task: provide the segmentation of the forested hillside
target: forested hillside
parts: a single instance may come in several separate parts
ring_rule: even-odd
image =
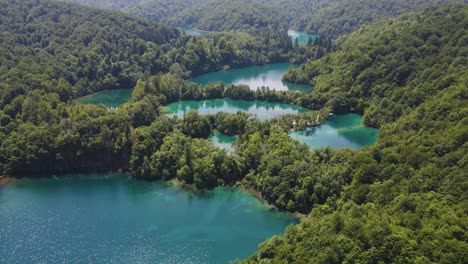
[[[152,0],[105,0],[101,1],[87,0],[64,0],[66,1],[102,8],[124,11],[128,13],[137,15],[157,21],[161,21],[167,18],[175,15],[183,11],[188,8],[198,5],[204,2],[205,0]]]
[[[310,169],[312,173],[302,176],[302,165],[296,164],[298,178],[296,183],[291,186],[291,178],[282,175],[270,178],[254,177],[254,183],[262,187],[269,180],[274,191],[285,182],[292,188],[298,188],[290,200],[295,203],[306,197],[313,196],[311,213],[301,224],[289,228],[284,236],[276,236],[260,246],[258,252],[245,263],[466,263],[468,259],[467,214],[468,158],[468,52],[467,48],[468,5],[460,4],[432,8],[420,13],[412,13],[378,22],[363,28],[344,39],[340,49],[321,60],[307,64],[299,71],[291,71],[290,78],[296,74],[303,80],[312,80],[318,92],[340,99],[336,105],[348,105],[364,111],[367,122],[382,127],[377,145],[350,154],[340,151],[320,150],[322,162]],[[321,176],[311,177],[314,171],[319,171]],[[323,199],[318,199],[323,192],[329,192]]]
[[[226,0],[206,1],[185,10],[178,14],[165,20],[168,23],[184,27],[192,27],[214,31],[235,30],[255,31],[274,23],[285,23],[291,28],[324,35],[335,37],[344,33],[348,33],[356,29],[360,26],[371,22],[383,17],[394,16],[413,10],[420,9],[440,3],[455,2],[451,0],[418,0],[414,1],[396,0],[381,0],[377,1],[361,0],[297,0],[293,1],[279,0],[268,1],[258,0],[238,0],[234,1]]]
[[[277,23],[284,23],[288,25],[295,19],[302,16],[306,10],[312,10],[313,7],[324,5],[324,1],[320,0],[316,2],[300,0],[296,1],[275,0],[271,1],[256,0],[252,1],[246,0],[237,0],[233,1],[223,0],[218,1],[204,1],[197,5],[186,9],[175,16],[165,19],[168,23],[184,27],[191,27],[214,31],[238,30],[255,32],[272,24]]]
[[[292,27],[311,32],[318,32],[325,35],[336,37],[345,33],[351,32],[357,29],[361,26],[386,17],[391,17],[415,10],[421,10],[428,7],[444,3],[463,2],[467,3],[467,0],[413,0],[409,1],[401,0],[336,0],[332,1],[327,1],[323,7],[311,9],[306,12],[303,17],[292,21]]]
[[[91,6],[94,6],[100,8],[104,8],[116,10],[124,9],[139,5],[143,3],[145,1],[141,0],[103,0],[99,1],[87,0],[82,0],[76,1],[73,0],[68,2],[74,2]]]
[[[289,227],[285,235],[275,236],[263,244],[246,263],[468,263],[467,171],[468,107],[468,4],[448,4],[375,22],[337,40],[335,51],[287,73],[286,80],[313,84],[317,88],[311,93],[277,92],[264,88],[253,92],[246,86],[234,86],[217,83],[202,88],[183,79],[194,74],[226,68],[286,60],[297,54],[283,26],[269,25],[263,34],[251,35],[244,32],[214,33],[204,37],[193,37],[179,33],[177,29],[112,11],[97,10],[72,4],[43,0],[0,0],[0,174],[13,176],[118,170],[128,171],[132,176],[149,180],[175,179],[200,189],[237,185],[253,191],[276,208],[307,215],[299,225]],[[323,121],[331,113],[359,112],[364,114],[366,124],[381,128],[376,145],[358,150],[321,148],[312,151],[305,145],[290,139],[287,133],[293,126],[291,121],[301,119]],[[286,116],[267,121],[253,119],[244,113],[201,116],[195,111],[188,111],[182,120],[167,116],[160,106],[180,100],[196,100],[225,97],[290,102],[315,110],[305,114]],[[82,105],[73,99],[91,92],[120,87],[134,87],[130,101],[113,110],[102,105]],[[226,134],[239,136],[234,154],[215,147],[207,138],[215,129]]]
[[[39,89],[58,93],[63,100],[100,90],[133,87],[143,73],[152,74],[171,71],[185,77],[205,72],[219,70],[226,67],[236,67],[288,60],[288,53],[293,49],[285,29],[272,28],[266,31],[264,35],[254,36],[243,33],[226,33],[214,34],[210,37],[201,39],[184,35],[174,28],[121,14],[116,12],[100,11],[80,6],[49,1],[21,1],[1,0],[0,5],[0,38],[2,42],[0,49],[1,59],[0,80],[3,92],[0,96],[0,108],[12,101],[17,96],[33,89]]]
[[[182,35],[177,29],[115,12],[98,10],[76,5],[43,0],[27,0],[23,1],[1,0],[0,5],[0,58],[1,62],[0,71],[0,165],[2,174],[25,174],[36,172],[85,170],[92,168],[111,169],[114,165],[128,167],[130,138],[132,127],[132,119],[140,125],[142,111],[155,118],[158,113],[158,102],[149,98],[128,111],[121,109],[119,113],[109,112],[104,108],[95,106],[70,105],[70,100],[100,90],[122,88],[132,88],[141,77],[165,73],[186,78],[194,74],[228,68],[287,60],[292,45],[285,30],[272,29],[268,36],[252,36],[245,33],[221,33],[202,38]],[[101,157],[101,164],[96,164],[97,156]]]
[[[277,23],[284,23],[291,28],[335,37],[344,33],[348,33],[358,28],[362,25],[375,21],[383,17],[395,16],[412,10],[421,9],[437,4],[453,2],[466,2],[466,0],[416,0],[412,1],[398,0],[381,0],[377,1],[361,0],[268,0],[206,0],[176,1],[156,0],[138,1],[112,0],[104,1],[70,0],[71,1],[100,7],[116,9],[155,20],[183,27],[195,28],[215,31],[238,30],[253,32]]]
[[[123,87],[132,87],[142,72],[155,72],[169,69],[168,62],[159,56],[176,47],[180,33],[177,29],[143,20],[133,18],[117,12],[104,12],[84,7],[49,1],[17,1],[1,0],[0,5],[0,37],[2,44],[0,48],[1,59],[0,82],[2,93],[0,97],[0,106],[10,103],[16,96],[34,89],[45,90],[58,93],[62,99],[67,99],[99,90]],[[165,51],[161,46],[166,43],[170,44]]]

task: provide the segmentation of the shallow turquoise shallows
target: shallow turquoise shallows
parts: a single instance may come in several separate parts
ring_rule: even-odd
[[[378,135],[378,129],[365,127],[361,124],[362,116],[357,114],[347,114],[343,115],[338,115],[334,116],[320,126],[309,128],[304,131],[297,131],[290,134],[290,137],[299,141],[307,144],[312,148],[328,146],[336,148],[348,147],[354,149],[374,144],[376,142]]]
[[[288,30],[288,34],[293,42],[293,43],[298,39],[299,46],[300,45],[307,45],[309,38],[312,38],[313,42],[314,40],[315,42],[318,37],[318,35],[313,34],[309,34],[304,32],[293,30]]]
[[[287,214],[272,211],[256,198],[240,190],[220,188],[204,193],[193,193],[165,183],[133,180],[123,174],[81,176],[77,175],[57,178],[47,178],[35,180],[26,179],[18,180],[0,187],[0,263],[172,263],[226,263],[237,258],[246,258],[255,251],[260,243],[275,234],[282,233],[289,224],[297,223],[297,219]]]
[[[87,104],[103,104],[111,108],[115,108],[127,102],[131,96],[133,89],[117,89],[115,90],[109,90],[103,91],[86,96],[78,99],[80,103]]]
[[[305,92],[309,92],[313,89],[312,86],[307,85],[282,82],[282,77],[290,67],[296,68],[300,65],[284,63],[277,63],[275,64],[269,64],[261,66],[254,66],[215,72],[205,74],[192,78],[190,81],[194,82],[200,85],[204,85],[215,82],[222,82],[226,84],[231,84],[238,85],[242,84],[247,85],[253,90],[255,90],[259,87],[265,86],[278,91],[289,90],[293,90]]]
[[[187,28],[177,28],[181,31],[193,36],[203,36],[207,34],[208,33],[207,31],[197,30],[199,29]]]
[[[210,114],[215,114],[219,112],[231,113],[246,112],[255,115],[260,120],[267,120],[281,115],[290,114],[296,114],[308,111],[308,109],[291,104],[256,101],[251,101],[227,99],[210,99],[212,100],[190,101],[183,101],[172,103],[165,107],[165,111],[169,114],[173,114],[181,118],[183,117],[184,113],[192,109],[197,109],[199,114],[203,115]]]
[[[233,144],[234,143],[238,140],[238,136],[233,136],[227,135],[218,131],[216,131],[211,134],[209,138],[213,143],[216,147],[227,150],[227,151],[232,152],[235,150]]]

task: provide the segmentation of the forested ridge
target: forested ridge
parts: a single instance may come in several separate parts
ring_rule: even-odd
[[[67,2],[72,2],[96,7],[123,11],[132,14],[151,19],[155,21],[161,21],[168,17],[176,15],[186,9],[200,4],[206,2],[206,0],[132,0],[103,0],[99,1],[89,0],[61,0]]]
[[[259,251],[245,263],[464,263],[468,262],[466,190],[468,186],[467,151],[468,128],[467,109],[468,78],[467,43],[468,8],[465,3],[431,8],[421,13],[412,13],[366,26],[342,40],[341,48],[321,60],[312,62],[289,74],[289,79],[294,76],[312,81],[319,93],[329,94],[342,99],[341,105],[348,105],[351,100],[358,99],[356,107],[364,101],[364,113],[367,124],[380,126],[379,140],[374,146],[351,153],[321,149],[323,161],[310,171],[320,171],[320,177],[301,176],[302,169],[297,168],[298,182],[286,189],[299,188],[295,192],[296,203],[303,193],[317,197],[325,191],[336,190],[335,195],[328,194],[325,199],[316,201],[309,215],[301,224],[288,228],[285,235],[275,237],[261,245]],[[291,185],[291,177],[280,176],[272,186],[280,186],[282,180]],[[257,177],[255,183],[265,186]]]
[[[32,0],[23,1],[1,0],[0,5],[1,34],[0,98],[1,142],[1,170],[7,174],[20,174],[37,172],[85,170],[91,168],[105,168],[111,165],[113,159],[126,161],[114,164],[128,164],[129,153],[125,151],[131,143],[131,118],[138,118],[141,111],[158,111],[158,103],[148,99],[130,107],[130,111],[119,110],[121,114],[108,111],[103,107],[74,105],[70,103],[72,99],[100,90],[133,87],[138,79],[149,75],[166,73],[185,78],[197,73],[247,65],[260,64],[287,60],[292,44],[285,31],[272,32],[268,38],[240,33],[219,33],[207,38],[199,38],[181,34],[177,29],[115,12],[98,10],[76,5],[52,1]],[[109,158],[101,157],[102,164],[98,164],[96,156],[111,154]]]
[[[448,4],[375,22],[337,40],[335,51],[291,71],[284,77],[288,80],[313,84],[316,88],[312,93],[278,92],[265,88],[254,91],[245,86],[211,84],[202,88],[183,79],[193,74],[232,67],[280,61],[296,55],[282,25],[270,26],[267,34],[254,36],[243,32],[211,34],[205,38],[183,35],[174,28],[114,12],[97,10],[70,4],[41,0],[0,0],[0,59],[0,174],[15,176],[117,170],[129,171],[134,177],[150,180],[175,179],[200,189],[238,185],[256,192],[277,209],[308,215],[300,224],[288,228],[284,235],[275,236],[261,245],[258,252],[244,262],[251,263],[468,263],[467,210],[467,177],[468,99],[467,44],[468,6],[464,4]],[[376,145],[358,150],[321,148],[312,151],[305,145],[290,139],[287,133],[292,127],[292,119],[323,120],[331,113],[363,112],[366,124],[381,128]],[[225,98],[290,102],[312,109],[310,113],[264,121],[253,119],[244,113],[201,116],[195,111],[188,111],[182,119],[168,117],[160,106],[180,100]],[[105,89],[127,86],[134,87],[130,101],[116,109],[109,109],[102,105],[83,105],[73,100],[78,96]],[[239,135],[235,154],[216,148],[207,138],[215,129],[229,135]]]
[[[457,1],[425,0],[408,1],[400,0],[382,0],[378,1],[358,0],[298,0],[294,1],[282,0],[267,1],[263,0],[238,0],[234,1],[226,0],[206,1],[185,9],[176,15],[164,20],[165,22],[184,27],[193,27],[202,29],[218,31],[233,30],[256,31],[278,21],[285,23],[291,28],[328,36],[336,37],[344,33],[349,33],[363,25],[384,17],[394,16],[414,10],[421,9],[437,4]]]
[[[175,1],[159,0],[133,1],[117,0],[97,1],[79,0],[68,0],[70,1],[105,8],[111,8],[159,21],[179,26],[214,31],[225,31],[238,30],[250,32],[258,32],[271,25],[278,23],[284,23],[291,28],[332,37],[336,37],[342,34],[351,32],[363,25],[384,17],[389,17],[439,4],[453,2],[466,2],[466,0],[415,0],[411,1],[399,0],[381,0],[377,1],[361,0],[268,0],[195,0],[187,1],[183,0]]]
[[[57,92],[63,100],[100,90],[132,87],[143,74],[154,74],[169,72],[185,77],[226,68],[287,61],[293,48],[285,29],[271,28],[262,35],[253,36],[246,33],[219,33],[203,38],[199,38],[181,34],[176,28],[136,18],[116,12],[96,10],[81,6],[50,1],[22,1],[2,0],[0,4],[1,34],[1,58],[0,77],[3,93],[0,98],[0,106],[10,102],[15,96],[33,89],[39,89]]]
[[[349,33],[357,29],[361,26],[386,17],[392,17],[415,10],[420,10],[432,6],[445,3],[462,2],[466,3],[466,0],[428,0],[413,0],[409,1],[399,0],[381,0],[377,1],[361,0],[336,0],[334,1],[324,1],[327,3],[323,7],[315,8],[307,11],[303,17],[293,21],[292,27],[311,32],[317,32],[321,34],[336,37],[346,33]]]

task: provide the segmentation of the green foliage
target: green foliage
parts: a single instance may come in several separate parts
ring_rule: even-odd
[[[98,171],[121,168],[126,168],[132,142],[132,133],[131,120],[126,113],[118,111],[107,111],[104,107],[85,105],[87,106],[75,105],[66,108],[62,102],[50,112],[63,115],[59,118],[51,118],[46,114],[43,120],[37,113],[30,116],[23,122],[20,117],[14,122],[9,123],[6,128],[8,136],[3,140],[0,149],[0,167],[2,173],[16,175],[33,174],[40,175],[48,173],[55,173],[81,171]],[[24,101],[31,100],[28,95]]]
[[[181,131],[185,134],[191,137],[196,138],[207,138],[211,132],[209,119],[205,116],[200,116],[196,110],[190,110],[184,114],[183,120],[179,123]]]
[[[221,113],[217,113],[214,117],[214,126],[221,132],[228,135],[236,135],[240,134],[244,131],[247,124],[247,119],[249,118],[248,114],[241,112],[236,113],[235,115],[223,113],[224,112],[219,112]]]
[[[201,189],[212,188],[222,184],[231,184],[240,178],[242,167],[238,160],[224,151],[214,147],[210,141],[205,139],[193,139],[184,135],[176,130],[164,137],[163,142],[159,149],[148,159],[145,156],[144,161],[148,160],[149,167],[149,171],[146,175],[146,179],[169,179],[176,178],[182,182],[192,184],[196,187]]]
[[[237,30],[249,32],[260,32],[265,28],[280,23],[285,23],[288,27],[333,37],[352,32],[361,26],[385,17],[396,16],[414,10],[422,9],[437,4],[455,2],[467,2],[463,0],[381,0],[377,1],[361,0],[317,0],[313,1],[305,0],[272,0],[268,1],[260,0],[147,0],[111,0],[101,1],[79,0],[68,0],[73,2],[86,4],[106,8],[115,9],[159,21],[187,28],[196,28],[211,31],[228,31]]]
[[[378,1],[360,0],[340,0],[336,1],[327,1],[320,7],[305,14],[300,21],[296,21],[296,27],[303,29],[310,32],[315,32],[329,36],[335,37],[343,34],[352,32],[362,26],[386,17],[396,16],[410,11],[423,9],[438,4],[456,2],[465,2],[467,1],[448,0],[444,1],[432,0],[414,0],[410,1],[400,0],[382,0]]]
[[[133,87],[137,80],[149,74],[168,72],[180,77],[187,78],[195,74],[219,70],[225,67],[237,67],[275,62],[286,61],[292,48],[285,29],[255,36],[244,33],[224,33],[214,34],[206,38],[191,37],[187,35],[183,35],[175,28],[114,12],[97,10],[75,5],[43,0],[37,1],[30,0],[20,1],[5,0],[0,3],[0,39],[2,39],[0,80],[2,92],[0,96],[0,109],[12,102],[16,96],[38,89],[57,94],[64,101],[101,90]]]
[[[136,177],[153,180],[174,178],[201,189],[225,185],[241,184],[257,192],[271,204],[283,210],[309,214],[299,225],[288,228],[284,235],[276,236],[261,245],[259,250],[246,263],[467,263],[468,248],[466,203],[467,199],[467,98],[467,26],[468,8],[466,4],[447,5],[376,22],[338,40],[334,52],[288,73],[286,79],[316,85],[315,91],[308,94],[272,91],[265,87],[253,92],[245,86],[228,86],[218,83],[202,88],[183,80],[192,74],[224,68],[281,60],[290,55],[291,43],[285,39],[284,28],[269,37],[238,32],[212,34],[205,39],[180,34],[175,29],[117,13],[99,11],[54,1],[0,1],[1,54],[0,81],[0,172],[12,176],[128,169]],[[297,120],[300,127],[323,120],[331,112],[362,112],[368,125],[379,126],[381,130],[378,141],[374,146],[357,150],[323,148],[312,150],[287,136],[291,120]],[[289,116],[261,122],[242,113],[201,116],[194,111],[188,112],[182,120],[167,117],[160,110],[160,105],[186,99],[205,99],[222,97],[290,102],[321,111],[303,115]],[[69,99],[98,90],[136,84],[130,102],[116,109],[108,109],[101,105],[81,105]],[[235,154],[214,147],[206,138],[214,129],[239,136]],[[322,39],[322,48],[330,47],[330,41]],[[275,28],[268,24],[266,34]]]
[[[466,66],[466,29],[457,25],[463,22],[466,15],[463,5],[452,5],[445,8],[443,14],[437,14],[442,9],[429,9],[424,16],[413,14],[404,15],[395,20],[384,20],[362,28],[354,34],[339,40],[337,51],[319,60],[313,61],[303,65],[298,69],[290,69],[284,77],[286,81],[311,84],[316,87],[315,92],[327,98],[329,104],[334,112],[345,112],[350,111],[365,112],[365,124],[377,127],[384,123],[392,122],[413,109],[429,98],[458,81]],[[446,16],[447,10],[454,11],[451,17]]]
[[[150,178],[152,171],[149,163],[152,155],[158,150],[160,149],[164,139],[169,133],[173,131],[175,124],[172,120],[164,119],[153,122],[150,126],[135,128],[135,138],[133,142],[130,164],[130,169],[133,175],[140,178]]]
[[[233,67],[271,62],[286,59],[290,51],[289,42],[284,32],[273,35],[268,39],[243,33],[219,33],[207,38],[198,38],[180,34],[177,29],[115,12],[97,10],[76,5],[44,0],[28,0],[22,1],[2,0],[0,4],[0,55],[1,64],[0,71],[0,139],[0,173],[14,175],[56,172],[89,171],[109,169],[125,169],[129,167],[134,128],[149,126],[154,122],[159,122],[160,105],[182,99],[197,99],[223,96],[224,87],[217,85],[208,86],[200,95],[200,89],[194,84],[187,84],[182,80],[193,74],[217,70],[226,66]],[[135,87],[130,102],[112,111],[100,106],[77,106],[71,101],[79,96],[106,89]],[[210,130],[206,118],[202,118],[201,125],[197,120],[185,121],[189,126],[182,129],[186,134],[198,137],[206,137]],[[146,154],[132,166],[137,175],[147,175],[148,169],[138,169],[144,162]],[[41,143],[42,133],[47,133]]]
[[[144,59],[151,54],[158,56],[162,53],[160,45],[169,42],[180,35],[177,29],[143,20],[129,17],[120,13],[99,11],[83,7],[48,1],[5,1],[0,2],[1,38],[2,39],[1,56],[3,69],[0,73],[0,78],[2,93],[0,97],[0,106],[10,103],[17,95],[27,93],[35,88],[59,94],[61,99],[65,100],[99,90],[132,87],[143,72],[156,72],[164,69],[163,61],[154,61],[150,64]]]
[[[304,168],[296,171],[277,162],[267,163],[268,175],[280,174],[278,178],[261,175],[248,175],[248,184],[254,182],[265,198],[283,208],[302,211],[305,207],[313,210],[299,225],[288,228],[285,235],[272,238],[260,246],[259,251],[248,259],[245,263],[464,263],[468,261],[466,252],[468,248],[466,204],[467,173],[467,86],[465,37],[468,13],[467,4],[443,6],[378,22],[362,28],[343,40],[338,50],[321,60],[309,63],[291,74],[304,74],[302,78],[316,83],[316,91],[332,98],[342,96],[351,106],[356,98],[364,98],[368,105],[363,108],[368,123],[380,125],[379,140],[375,146],[355,151],[321,149],[314,152]]]

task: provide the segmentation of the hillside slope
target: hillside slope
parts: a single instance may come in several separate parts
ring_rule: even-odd
[[[21,1],[1,0],[0,5],[0,39],[2,43],[0,47],[1,60],[0,73],[0,107],[9,102],[17,95],[36,89],[58,92],[64,100],[98,90],[133,87],[139,75],[147,71],[154,73],[168,68],[163,61],[147,61],[151,58],[163,53],[161,45],[172,42],[171,48],[175,48],[175,40],[180,37],[180,32],[175,28],[132,17],[116,12],[97,10],[81,6],[50,1]]]
[[[260,246],[258,252],[244,263],[468,263],[467,213],[468,167],[468,4],[455,4],[431,8],[423,12],[412,13],[374,23],[361,29],[344,39],[340,49],[321,60],[310,63],[299,70],[290,72],[290,78],[296,74],[303,80],[309,80],[316,84],[317,92],[329,95],[337,108],[351,105],[364,111],[368,123],[381,126],[381,131],[377,144],[369,148],[359,150],[343,160],[345,153],[335,152],[328,161],[314,169],[329,177],[330,181],[321,180],[310,188],[309,180],[305,177],[297,183],[301,192],[314,196],[336,187],[335,180],[349,179],[349,185],[342,186],[337,198],[329,196],[325,203],[315,203],[309,216],[298,225],[288,229],[285,235],[274,237]]]
[[[219,70],[225,67],[236,67],[280,61],[287,61],[288,53],[292,48],[285,29],[270,34],[266,37],[262,35],[253,36],[245,33],[236,33],[214,34],[208,38],[201,39],[181,34],[175,27],[169,26],[117,12],[98,10],[78,5],[45,0],[27,1],[0,0],[0,61],[0,88],[3,92],[0,96],[0,109],[18,95],[34,89],[46,90],[56,92],[65,100],[104,89],[131,88],[143,74],[155,74],[172,71],[182,72],[185,77],[206,72]]]
[[[176,28],[113,11],[98,10],[74,4],[44,0],[0,0],[0,103],[0,174],[17,175],[57,172],[121,169],[126,169],[129,161],[132,128],[149,124],[159,116],[159,100],[148,95],[145,101],[117,111],[108,111],[102,106],[91,106],[75,105],[72,99],[101,90],[134,87],[139,79],[167,73],[186,78],[192,75],[232,67],[238,67],[286,60],[291,46],[286,30],[271,32],[268,38],[241,33],[221,33],[202,38],[181,34]]]
[[[78,0],[68,0],[73,2],[95,6],[103,8],[115,9],[159,21],[182,27],[203,29],[213,31],[241,30],[251,32],[255,32],[274,24],[284,23],[291,28],[334,37],[351,32],[363,25],[384,17],[389,17],[443,3],[458,2],[467,2],[467,0],[416,0],[410,1],[400,0],[293,0],[213,0],[169,1],[165,0],[112,0],[100,1]]]

